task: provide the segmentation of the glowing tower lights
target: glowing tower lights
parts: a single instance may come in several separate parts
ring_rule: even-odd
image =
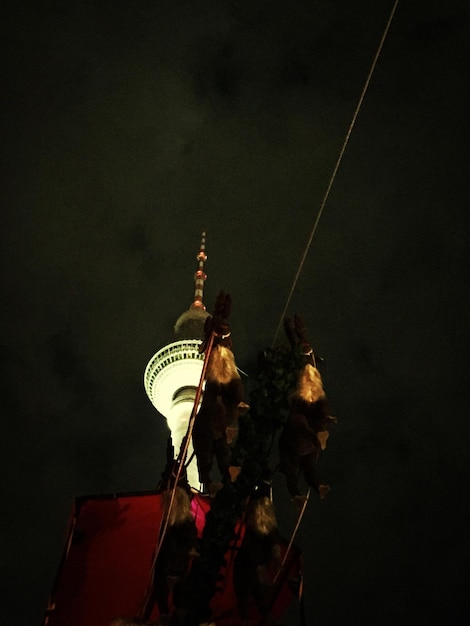
[[[207,277],[204,271],[204,264],[207,259],[205,251],[205,232],[203,232],[199,251],[197,256],[198,268],[194,276],[195,285],[194,298],[189,308],[177,319],[174,329],[176,341],[168,344],[155,353],[147,365],[144,375],[144,384],[145,390],[154,407],[166,418],[171,434],[176,456],[178,454],[182,440],[186,432],[202,370],[204,356],[198,352],[198,348],[204,336],[204,324],[208,314],[203,302],[204,283]],[[199,488],[199,481],[195,457],[187,467],[188,481],[192,487]],[[191,456],[193,451],[191,443],[188,452],[188,460]]]

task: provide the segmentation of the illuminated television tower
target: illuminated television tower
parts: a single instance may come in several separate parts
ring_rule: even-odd
[[[203,232],[199,252],[197,256],[198,268],[194,276],[195,284],[194,300],[188,309],[177,319],[174,329],[176,341],[161,348],[149,361],[144,374],[144,388],[154,407],[165,417],[171,434],[176,456],[179,451],[182,439],[186,433],[201,375],[204,356],[198,352],[198,348],[204,336],[204,324],[208,314],[203,303],[203,293],[204,283],[207,277],[204,271],[204,264],[207,259],[205,251],[205,232]],[[188,481],[192,487],[199,488],[199,479],[195,457],[187,468]],[[193,449],[191,443],[188,450],[188,460],[192,453]]]

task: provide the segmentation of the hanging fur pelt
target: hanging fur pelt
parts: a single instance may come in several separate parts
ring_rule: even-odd
[[[191,502],[190,495],[186,489],[180,486],[176,487],[172,496],[173,487],[171,483],[166,490],[161,493],[163,508],[161,535],[159,539],[159,547],[155,564],[152,586],[152,591],[142,616],[143,621],[136,624],[147,624],[156,602],[158,608],[159,618],[158,626],[182,626],[189,611],[189,595],[188,576],[193,558],[199,557],[198,548],[197,527],[191,509]],[[127,626],[127,622],[122,623],[118,622],[111,626]],[[128,626],[133,626],[134,622],[130,622]]]
[[[265,495],[257,496],[255,493],[248,503],[245,519],[245,533],[240,547],[236,555],[233,570],[233,583],[236,596],[238,612],[243,624],[249,624],[249,602],[254,601],[260,614],[266,613],[268,609],[268,600],[271,583],[268,573],[270,566],[280,566],[280,540],[274,508],[271,499]]]
[[[188,611],[188,592],[187,579],[192,558],[198,555],[197,548],[197,529],[191,509],[191,503],[189,494],[184,488],[177,486],[174,492],[174,497],[170,508],[172,489],[167,490],[162,494],[164,509],[163,520],[168,519],[166,531],[162,539],[155,566],[153,586],[154,586],[154,596],[157,603],[162,624],[170,623],[170,598],[171,598],[174,610],[171,620],[171,624],[178,625],[184,623],[184,619]]]
[[[232,347],[231,331],[227,320],[231,306],[231,297],[222,291],[216,300],[213,316],[206,319],[205,330],[205,339],[200,349],[205,352],[212,334],[213,342],[206,372],[206,382],[201,406],[196,418],[193,430],[193,443],[197,461],[200,481],[204,487],[204,491],[211,493],[213,484],[211,473],[214,456],[216,460],[221,477],[227,475],[231,460],[231,450],[234,444],[238,430],[238,417],[249,408],[244,401],[244,388],[236,365]]]
[[[290,408],[287,420],[279,440],[280,470],[285,474],[287,487],[292,497],[296,498],[300,496],[299,478],[303,476],[307,485],[313,488],[323,499],[330,489],[329,485],[318,482],[316,467],[320,451],[325,449],[329,434],[328,430],[331,424],[336,421],[336,417],[331,416],[320,373],[316,366],[315,358],[312,347],[305,336],[305,329],[300,318],[295,316],[293,324],[290,319],[285,322],[286,333],[294,349],[299,350],[303,363],[297,377],[297,387],[290,399]]]

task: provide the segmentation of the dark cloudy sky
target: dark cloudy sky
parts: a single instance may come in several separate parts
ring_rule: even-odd
[[[234,348],[239,366],[252,375],[257,351],[271,343],[293,279],[392,6],[390,0],[168,0],[98,1],[34,0],[11,2],[3,10],[1,277],[3,299],[0,348],[2,366],[1,507],[2,572],[1,625],[26,626],[40,624],[63,548],[68,517],[75,496],[153,489],[162,469],[166,430],[143,392],[142,374],[149,357],[171,337],[174,320],[191,303],[196,254],[202,229],[207,229],[206,303],[210,309],[221,287],[232,294]],[[339,420],[320,468],[333,486],[327,501],[311,501],[298,540],[305,550],[307,624],[314,626],[464,624],[470,615],[467,565],[470,556],[466,504],[469,482],[467,393],[468,381],[468,98],[469,12],[465,0],[401,0],[288,311],[303,314],[317,353],[326,357],[323,372],[329,400]],[[275,496],[284,535],[290,532],[293,516],[281,479],[275,481]]]

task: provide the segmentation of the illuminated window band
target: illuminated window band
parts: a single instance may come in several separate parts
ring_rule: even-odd
[[[178,398],[180,389],[193,387],[197,388],[200,380],[204,355],[199,353],[198,348],[201,343],[200,339],[190,339],[175,342],[167,345],[156,353],[149,362],[144,373],[144,384],[145,390],[154,407],[167,418]]]

